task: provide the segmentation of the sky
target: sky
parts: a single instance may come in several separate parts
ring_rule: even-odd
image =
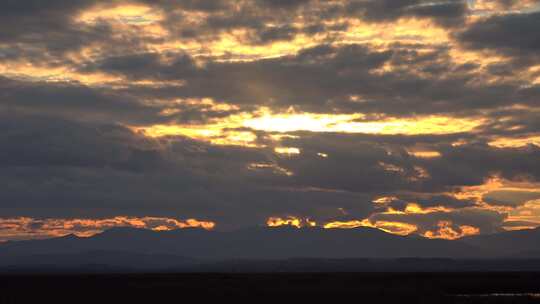
[[[0,241],[45,238],[71,234],[90,236],[112,227],[128,226],[159,231],[192,227],[225,232],[246,227],[286,225],[335,229],[374,227],[395,234],[450,239],[540,226],[540,1],[536,0],[175,0],[98,0],[0,1]]]

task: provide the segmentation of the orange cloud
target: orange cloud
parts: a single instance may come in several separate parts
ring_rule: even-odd
[[[300,149],[293,147],[282,147],[280,143],[281,139],[291,137],[290,133],[298,131],[321,132],[330,132],[356,134],[404,135],[449,134],[464,132],[473,132],[476,128],[484,123],[484,119],[478,118],[456,118],[449,116],[421,116],[413,118],[386,118],[379,120],[363,120],[366,116],[360,113],[352,114],[323,114],[304,112],[297,112],[292,109],[286,112],[276,113],[264,106],[252,112],[243,112],[216,119],[210,120],[201,124],[160,124],[145,126],[130,126],[132,130],[150,137],[184,136],[218,145],[232,145],[256,148],[262,148],[268,145],[261,144],[256,131],[281,133],[271,137],[274,142],[270,144],[275,152],[281,154],[301,154]],[[234,109],[231,105],[207,101],[203,100],[196,101],[203,105],[209,105],[214,109],[225,110]],[[430,152],[419,153],[417,157],[438,157],[437,152],[429,151]],[[175,110],[171,108],[164,111],[163,115],[175,114]]]
[[[425,236],[424,237],[432,239],[445,239],[452,240],[460,238],[467,236],[476,235],[480,233],[479,229],[475,227],[466,225],[462,225],[457,227],[453,227],[452,221],[439,221],[437,225],[438,229],[434,230],[427,231],[421,235]]]
[[[134,25],[145,25],[155,23],[161,21],[164,17],[162,12],[147,6],[130,4],[121,4],[123,5],[109,6],[97,6],[91,9],[84,11],[75,18],[75,22],[90,23],[97,23],[101,20],[105,20]]]
[[[400,215],[407,214],[428,214],[438,212],[443,212],[447,213],[452,211],[452,209],[443,206],[439,206],[424,208],[419,205],[415,203],[408,203],[404,210],[403,211],[399,210],[396,210],[390,207],[386,210],[388,211],[381,213],[384,214],[402,214]]]
[[[300,154],[301,152],[299,148],[291,147],[276,147],[274,150],[275,152],[279,154],[290,155]]]
[[[400,222],[386,221],[377,221],[373,222],[368,219],[363,220],[341,221],[330,222],[325,224],[324,227],[326,229],[350,229],[360,227],[365,227],[376,228],[389,233],[400,235],[408,235],[413,233],[417,231],[418,227],[412,224]]]
[[[308,218],[303,218],[292,216],[282,218],[280,217],[269,217],[266,223],[268,227],[290,226],[298,228],[311,227],[321,227],[325,229],[351,229],[361,227],[377,228],[386,232],[399,235],[408,235],[414,232],[418,229],[415,225],[406,223],[385,221],[380,221],[372,222],[368,219],[361,220],[341,221],[332,221],[320,225]]]
[[[513,137],[499,137],[494,139],[488,143],[491,146],[499,148],[517,148],[524,147],[529,145],[533,145],[540,146],[540,135],[531,135],[533,136]]]
[[[171,218],[153,217],[138,217],[116,216],[118,217],[103,219],[36,219],[25,217],[0,219],[0,240],[46,238],[57,237],[72,234],[82,237],[89,237],[115,227],[129,227],[147,229],[158,231],[170,230],[188,228],[199,228],[211,230],[217,225],[213,222],[194,219],[179,220]]]
[[[313,227],[317,226],[316,222],[312,221],[308,218],[305,219],[299,218],[293,216],[289,216],[284,218],[278,217],[272,217],[268,218],[267,222],[267,226],[270,227],[288,226],[292,226],[297,228],[308,227]]]
[[[507,226],[506,224],[503,228],[506,230],[532,229],[540,226],[540,199],[527,201],[523,206],[520,206],[508,212],[508,217],[506,221]],[[518,225],[512,225],[508,225],[512,223],[518,223]]]
[[[470,199],[476,201],[477,206],[480,208],[491,210],[510,215],[505,221],[515,221],[523,209],[535,205],[535,201],[528,202],[523,206],[519,206],[515,207],[506,205],[492,205],[485,201],[485,197],[492,193],[501,192],[529,193],[532,194],[540,193],[540,183],[528,181],[512,181],[504,179],[496,175],[494,175],[486,180],[483,185],[463,187],[458,192],[448,194],[454,196],[459,199]],[[540,223],[540,212],[532,216],[528,217],[527,221]]]

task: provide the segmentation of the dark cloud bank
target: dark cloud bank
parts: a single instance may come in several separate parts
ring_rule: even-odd
[[[76,25],[71,17],[97,4],[93,1],[5,1],[0,4],[0,61],[26,60],[47,68],[65,64],[82,75],[97,72],[127,78],[124,87],[96,87],[74,82],[51,82],[0,76],[0,202],[2,217],[67,218],[71,217],[154,216],[207,219],[227,228],[263,224],[267,217],[293,215],[325,220],[367,218],[378,210],[371,201],[383,195],[396,196],[404,203],[394,202],[396,209],[404,209],[405,201],[414,201],[423,207],[445,206],[459,211],[423,216],[377,215],[382,221],[404,220],[432,228],[441,220],[478,227],[484,232],[500,231],[504,215],[489,210],[471,211],[474,202],[447,195],[461,187],[480,185],[493,174],[509,180],[526,179],[534,183],[540,179],[540,148],[534,145],[512,148],[497,148],[486,144],[489,137],[506,135],[519,136],[538,134],[539,86],[512,77],[530,65],[538,64],[540,16],[537,12],[502,14],[464,25],[469,9],[463,1],[330,1],[326,6],[317,1],[242,1],[236,9],[230,1],[141,1],[167,12],[162,24],[174,34],[187,39],[207,39],[214,34],[240,28],[249,29],[252,46],[291,39],[300,32],[314,34],[329,31],[322,21],[342,15],[372,23],[386,23],[405,18],[427,19],[451,32],[453,42],[471,50],[486,50],[512,58],[510,62],[484,70],[473,63],[459,64],[451,60],[449,47],[435,45],[427,53],[415,45],[393,44],[383,50],[369,43],[336,46],[329,42],[303,49],[296,54],[247,62],[226,62],[205,58],[203,66],[188,54],[177,50],[159,54],[141,49],[136,54],[121,51],[142,46],[144,37],[119,38],[113,34],[112,24]],[[298,138],[285,139],[283,144],[301,149],[301,154],[290,158],[277,154],[271,149],[215,145],[183,137],[149,138],[126,127],[132,125],[202,122],[262,106],[284,111],[290,107],[316,113],[361,113],[402,117],[425,115],[480,116],[491,122],[471,132],[446,135],[379,135],[297,132]],[[147,100],[206,97],[238,106],[239,110],[223,111],[152,103]],[[110,56],[82,63],[71,61],[67,54],[97,41],[113,51]],[[195,11],[211,14],[199,27],[187,30],[174,24],[179,14]],[[408,154],[407,148],[420,144],[440,153],[441,157],[425,159]],[[293,14],[306,13],[307,27],[298,28],[284,22]],[[161,81],[167,84],[157,88],[136,84],[141,80]],[[252,163],[271,164],[271,169],[250,170]],[[485,82],[481,80],[501,74],[510,75],[501,81]],[[163,117],[162,110],[178,106],[179,113]],[[391,73],[375,73],[386,65],[394,67]],[[429,172],[429,178],[421,178],[418,167]],[[292,176],[276,172],[276,168],[292,171]],[[363,102],[350,101],[352,95],[362,96]],[[457,140],[468,140],[463,146],[452,146]],[[400,170],[387,170],[380,163],[394,166]],[[266,27],[269,22],[283,23],[277,27]],[[183,80],[182,87],[166,83]]]

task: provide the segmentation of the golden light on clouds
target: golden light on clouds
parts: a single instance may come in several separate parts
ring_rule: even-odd
[[[415,157],[420,158],[424,158],[428,159],[433,158],[438,158],[442,156],[440,152],[436,151],[408,151],[409,154]]]
[[[247,37],[248,33],[244,31],[234,31],[230,34],[224,34],[219,41],[217,41],[211,45],[212,55],[220,57],[227,53],[229,58],[225,61],[248,61],[273,58],[296,54],[299,51],[304,48],[317,45],[322,41],[322,37],[318,39],[314,37],[309,37],[305,35],[296,35],[292,40],[286,41],[276,41],[266,45],[252,45],[246,41],[250,41]]]
[[[540,193],[540,183],[528,181],[512,181],[504,179],[497,175],[493,175],[484,181],[484,184],[476,186],[467,186],[463,187],[458,191],[454,193],[449,193],[460,199],[472,199],[480,203],[485,195],[491,192],[500,191],[530,193]]]
[[[361,227],[365,227],[378,229],[388,233],[405,236],[410,234],[417,233],[427,238],[452,240],[467,236],[479,234],[480,229],[471,225],[454,225],[451,221],[447,220],[439,221],[436,226],[436,229],[425,230],[417,225],[404,218],[395,220],[368,218],[360,220],[336,221],[330,221],[319,223],[312,221],[307,218],[292,216],[286,217],[270,217],[267,221],[266,225],[270,227],[287,226],[292,226],[297,228],[312,227],[321,227],[325,229],[352,229]],[[403,211],[390,208],[383,212],[374,214],[373,216],[380,214],[385,215],[396,215],[400,216],[413,215],[421,215],[425,216],[434,213],[451,213],[453,209],[440,206],[424,208],[415,203],[409,203]],[[380,197],[373,202],[377,204],[387,204],[396,199],[392,197]]]
[[[276,147],[274,150],[275,152],[279,154],[292,155],[296,155],[301,153],[301,152],[299,148],[291,147]]]
[[[325,26],[339,28],[339,25],[348,24],[348,27],[339,30],[322,33],[305,34],[300,31],[308,25],[300,18],[291,23],[298,31],[286,40],[278,40],[254,45],[250,31],[240,28],[213,34],[200,40],[187,40],[169,39],[161,43],[148,44],[149,49],[159,52],[181,49],[194,57],[213,57],[216,61],[233,62],[245,62],[294,55],[303,49],[323,44],[329,44],[335,46],[341,46],[360,43],[369,43],[383,51],[388,44],[399,42],[404,43],[413,42],[427,42],[441,45],[449,42],[447,30],[437,26],[428,20],[421,20],[413,18],[399,20],[395,23],[368,23],[355,18],[340,18],[324,21]],[[208,13],[200,12],[183,13],[186,26],[199,26],[201,21],[208,17]],[[267,28],[273,28],[274,24],[266,24]],[[143,10],[139,14],[144,14]]]
[[[269,170],[275,174],[280,175],[289,176],[293,176],[294,172],[291,171],[277,165],[278,164],[272,163],[252,163],[248,164],[247,169],[252,171]]]
[[[235,130],[239,125],[234,116],[232,119],[227,119],[213,123],[203,124],[166,125],[155,125],[148,127],[131,127],[136,132],[138,132],[150,137],[183,136],[220,145],[235,145],[249,147],[263,147],[256,142],[257,138],[257,135],[249,131],[241,131]]]
[[[337,221],[326,223],[323,227],[326,229],[352,229],[362,227],[374,228],[390,233],[403,236],[412,234],[418,230],[418,228],[416,225],[402,222],[386,221],[372,221],[368,219],[363,220]]]
[[[420,204],[412,203],[408,203],[405,208],[404,210],[397,210],[390,207],[384,212],[381,214],[395,214],[399,215],[410,214],[428,214],[438,212],[448,213],[454,210],[443,206],[430,207],[424,208],[419,205]]]
[[[451,194],[460,199],[470,199],[475,201],[478,207],[487,210],[492,210],[507,215],[504,220],[503,228],[507,230],[512,230],[521,228],[525,229],[535,228],[540,226],[540,201],[534,198],[540,197],[540,184],[535,182],[527,181],[509,181],[495,175],[486,180],[484,184],[477,186],[462,187],[459,192]],[[495,204],[489,200],[498,200],[499,204]],[[516,222],[522,222],[517,226],[513,225]]]
[[[502,227],[506,230],[531,229],[535,228],[540,226],[540,199],[538,199],[529,201],[524,204],[513,209],[508,212],[508,217],[506,220],[507,223],[519,223],[516,225],[506,225]],[[539,191],[540,194],[540,188]]]
[[[117,5],[98,5],[82,12],[75,18],[75,22],[94,23],[98,22],[101,20],[114,21],[128,24],[139,25],[151,24],[163,20],[163,16],[162,12],[149,6],[134,4],[119,4]]]
[[[289,216],[284,218],[278,217],[272,217],[268,218],[266,223],[268,227],[293,226],[292,227],[300,228],[305,227],[314,227],[317,225],[316,222],[310,220],[309,218],[303,219],[292,216]]]
[[[380,196],[382,197],[378,197],[372,201],[375,204],[385,205],[390,203],[393,201],[398,200],[398,198],[394,196]]]
[[[178,124],[143,126],[131,126],[134,130],[151,137],[178,136],[184,136],[221,145],[237,145],[249,147],[263,147],[257,142],[257,136],[249,130],[281,133],[285,134],[300,131],[330,133],[328,132],[357,134],[406,135],[440,135],[467,132],[471,132],[483,123],[482,119],[457,118],[440,116],[429,116],[413,118],[393,118],[371,121],[358,121],[364,118],[364,114],[322,114],[289,112],[291,113],[274,113],[267,108],[262,108],[256,112],[235,114],[219,119],[213,119],[203,124]],[[434,157],[438,156],[437,152],[418,153],[422,157]],[[175,114],[173,109],[163,115]],[[298,154],[292,150],[288,150],[294,154]],[[276,140],[281,139],[273,135]]]
[[[264,59],[268,59],[294,55],[303,49],[311,46],[313,47],[324,41],[324,36],[319,37],[315,36],[308,36],[301,34],[296,35],[291,40],[285,41],[274,41],[270,43],[262,45],[254,45],[250,40],[248,31],[240,29],[221,33],[215,37],[210,37],[206,40],[168,40],[162,43],[149,45],[149,49],[159,52],[173,51],[180,49],[196,58],[212,57],[215,62],[249,62]]]
[[[493,52],[485,51],[477,51],[467,50],[460,47],[456,45],[455,47],[449,50],[449,55],[455,63],[460,64],[467,64],[473,63],[478,65],[481,67],[486,67],[493,64],[499,64],[506,63],[510,62],[510,58]],[[486,78],[488,82],[497,78]]]
[[[485,227],[470,219],[471,226],[457,218],[471,209],[498,215],[492,231],[540,226],[538,171],[532,168],[540,146],[539,109],[540,66],[533,20],[540,9],[538,1],[467,0],[468,8],[458,1],[420,2],[381,7],[377,1],[278,1],[269,5],[259,1],[83,1],[64,6],[41,2],[32,9],[10,10],[3,16],[10,24],[19,25],[0,34],[0,109],[6,112],[6,127],[19,139],[28,132],[29,142],[6,137],[7,163],[25,168],[35,163],[52,167],[51,180],[69,180],[64,171],[95,170],[103,179],[118,172],[127,180],[136,166],[141,179],[150,180],[141,187],[154,187],[153,182],[162,178],[167,186],[173,175],[194,174],[186,179],[208,184],[209,198],[222,180],[232,184],[228,191],[239,191],[230,197],[247,197],[234,182],[249,184],[253,191],[317,191],[340,195],[319,202],[319,196],[308,203],[313,213],[299,208],[288,211],[287,206],[265,210],[266,226],[322,227],[327,229],[369,227],[404,236],[414,232],[427,238],[455,239],[484,232]],[[0,240],[32,234],[42,237],[75,233],[87,237],[111,227],[140,227],[159,231],[190,227],[213,229],[217,223],[187,218],[115,217],[125,205],[114,206],[114,212],[104,219],[0,219]],[[357,199],[374,208],[373,214],[356,212],[346,200]],[[86,193],[97,190],[84,185],[90,178],[74,181],[91,200],[99,196]],[[31,191],[44,191],[33,196],[47,201],[49,185]],[[218,175],[231,170],[241,173],[233,181]],[[146,169],[163,164],[173,172]],[[41,119],[56,124],[54,128],[41,127]],[[156,214],[163,214],[164,206],[156,202]],[[20,176],[5,176],[17,186]],[[430,202],[436,195],[448,201]],[[175,172],[186,162],[189,170]],[[125,188],[112,186],[130,197]],[[302,216],[294,216],[295,210],[304,210]],[[61,128],[63,123],[81,127]],[[85,151],[73,143],[83,142]],[[39,134],[29,129],[40,127]]]
[[[477,235],[481,232],[478,228],[471,226],[466,225],[462,225],[457,228],[452,227],[452,221],[439,221],[437,225],[438,229],[433,231],[431,230],[424,233],[422,235],[427,238],[434,239],[442,239],[453,240],[461,238],[467,236]]]
[[[517,148],[524,147],[529,145],[533,145],[540,146],[540,135],[536,135],[534,136],[530,136],[513,138],[509,137],[501,137],[493,140],[488,143],[491,146],[499,148]]]
[[[412,224],[400,222],[384,221],[378,221],[372,222],[368,219],[361,220],[339,221],[332,221],[319,225],[318,223],[307,218],[303,218],[292,216],[286,217],[269,217],[266,223],[269,227],[291,226],[297,228],[314,227],[321,227],[325,229],[352,229],[362,227],[375,228],[390,233],[398,235],[408,235],[415,232],[418,228]]]
[[[322,158],[328,158],[329,155],[325,153],[319,152],[318,151],[317,155]]]
[[[419,227],[414,224],[410,223],[395,221],[386,221],[382,220],[372,221],[368,219],[363,219],[365,220],[341,221],[331,222],[324,225],[324,228],[329,229],[351,229],[361,227],[375,228],[393,234],[405,236],[412,234],[418,231]],[[434,239],[440,239],[455,240],[467,236],[476,235],[480,233],[480,230],[476,227],[466,225],[462,225],[457,228],[453,228],[451,221],[440,221],[437,225],[437,230],[429,230],[420,234],[424,237]]]
[[[44,238],[57,237],[72,234],[82,237],[90,237],[111,228],[118,227],[128,227],[146,229],[157,231],[171,230],[189,228],[199,228],[207,230],[211,230],[215,228],[216,222],[193,219],[179,220],[171,218],[157,217],[138,217],[118,216],[113,218],[97,219],[56,219],[52,218],[44,219],[37,219],[25,217],[15,218],[0,218],[0,240],[32,238]]]
[[[538,9],[538,2],[534,0],[505,1],[483,0],[474,0],[469,3],[469,6],[474,10],[484,15],[499,14],[503,11],[516,13],[517,12],[521,12],[533,9]]]
[[[414,18],[402,18],[394,22],[384,23],[371,23],[365,22],[359,19],[352,19],[345,19],[349,24],[348,30],[342,33],[339,40],[343,43],[360,43],[368,41],[383,46],[390,43],[399,42],[405,43],[410,42],[414,43],[419,42],[428,42],[431,44],[443,44],[449,42],[448,32],[444,29],[435,25],[431,20],[422,20]]]
[[[74,71],[72,67],[66,66],[53,67],[36,65],[31,63],[15,61],[16,62],[0,62],[0,74],[9,78],[19,80],[23,80],[33,82],[39,82],[62,83],[66,84],[72,82],[76,82],[90,86],[107,86],[115,84],[123,83],[123,78],[116,76],[100,72],[92,73],[81,73]]]
[[[273,113],[267,109],[263,109],[252,118],[243,121],[243,126],[262,131],[280,132],[284,133],[298,131],[351,133],[376,134],[392,135],[401,134],[407,135],[438,134],[448,134],[464,132],[470,132],[483,123],[482,119],[457,118],[441,116],[428,116],[413,118],[390,118],[373,121],[362,121],[366,117],[362,114],[326,114],[300,113],[290,112],[292,113],[277,114]]]

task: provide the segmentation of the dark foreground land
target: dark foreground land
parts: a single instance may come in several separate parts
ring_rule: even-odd
[[[534,294],[540,292],[540,273],[521,273],[314,273],[306,274],[296,273],[250,274],[129,274],[85,275],[75,274],[51,275],[47,274],[35,275],[20,274],[0,276],[0,303],[126,303],[133,302],[160,303],[214,300],[229,302],[231,300],[249,300],[254,303],[278,302],[283,303],[295,301],[306,303],[312,300],[334,302],[340,300],[357,303],[540,303],[540,297]]]

